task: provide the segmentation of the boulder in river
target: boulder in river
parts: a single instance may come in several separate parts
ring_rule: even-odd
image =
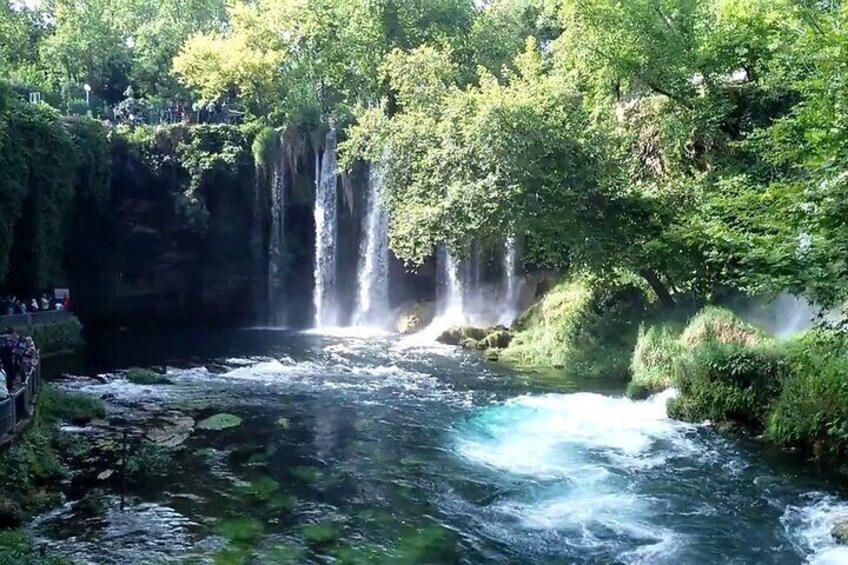
[[[412,334],[425,328],[433,319],[435,315],[435,304],[432,302],[414,302],[401,307],[399,314],[395,323],[395,327],[396,331],[402,334]]]
[[[462,345],[465,340],[472,340],[479,341],[485,339],[488,333],[486,329],[478,328],[470,326],[456,326],[444,331],[437,339],[438,342],[448,345]]]
[[[835,541],[843,545],[848,545],[848,514],[837,519],[834,523],[831,529],[831,534]]]

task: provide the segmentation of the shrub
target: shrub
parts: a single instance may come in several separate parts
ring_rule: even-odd
[[[173,459],[171,453],[165,448],[153,442],[143,441],[141,445],[127,460],[127,472],[137,481],[142,482],[156,478],[166,476],[171,470],[173,466]]]
[[[525,365],[562,367],[570,373],[590,377],[604,376],[624,379],[628,375],[631,355],[637,339],[639,325],[649,313],[650,306],[643,290],[633,285],[614,282],[604,285],[592,284],[585,277],[561,283],[555,287],[517,322],[518,333],[502,354],[503,359]]]
[[[802,448],[816,458],[831,461],[842,460],[848,452],[848,350],[844,333],[819,329],[808,332],[788,345],[788,352],[793,371],[792,377],[788,379],[768,419],[766,433],[769,439],[781,445]]]
[[[712,341],[728,344],[734,344],[752,346],[756,345],[762,341],[763,335],[761,331],[744,322],[729,310],[713,306],[708,306],[703,309],[691,320],[681,336],[682,343],[689,347],[694,347]]]
[[[665,325],[648,327],[647,331],[644,327],[640,328],[636,346],[632,356],[630,368],[632,377],[627,389],[627,395],[632,398],[646,398],[652,394],[660,392],[677,383],[684,377],[686,363],[689,358],[687,350],[679,339],[679,331],[672,327]]]
[[[677,383],[679,395],[669,403],[669,414],[675,418],[691,421],[736,422],[756,431],[763,430],[771,406],[780,393],[783,382],[790,375],[790,367],[786,356],[771,345],[752,347],[714,342],[707,342],[692,350],[690,359],[682,376]]]

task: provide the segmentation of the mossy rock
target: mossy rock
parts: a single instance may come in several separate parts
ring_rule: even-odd
[[[125,376],[127,380],[135,384],[144,385],[159,385],[172,384],[172,381],[168,377],[153,370],[136,367],[133,367],[125,371]]]
[[[339,528],[335,524],[329,523],[322,523],[303,526],[302,531],[303,537],[307,544],[314,547],[319,546],[325,546],[330,544],[337,540],[340,534]]]
[[[486,329],[469,326],[456,326],[445,331],[437,337],[437,341],[444,344],[457,346],[462,345],[463,341],[471,339],[478,341],[485,339],[488,332]]]
[[[472,350],[476,350],[479,348],[480,342],[472,338],[466,338],[462,340],[460,345],[463,349]]]
[[[218,522],[217,529],[221,536],[233,542],[242,543],[248,543],[253,541],[264,533],[264,527],[262,523],[252,518],[236,518],[232,519],[226,519]]]
[[[490,333],[480,342],[484,347],[486,349],[503,349],[508,347],[512,341],[514,336],[510,331],[503,329],[499,329]]]
[[[432,302],[416,302],[402,307],[395,323],[395,328],[398,333],[405,334],[410,334],[421,330],[429,324],[434,319],[435,313],[435,304]]]
[[[243,422],[242,418],[231,414],[221,413],[222,414],[217,414],[203,420],[196,425],[198,429],[213,431],[220,431],[226,429],[237,427]]]
[[[500,349],[490,349],[485,352],[485,359],[490,362],[495,362],[499,361],[501,353]]]

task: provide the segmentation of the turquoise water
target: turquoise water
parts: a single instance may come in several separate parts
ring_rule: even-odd
[[[87,563],[213,562],[304,563],[847,563],[848,552],[832,543],[828,529],[835,518],[848,511],[848,499],[837,484],[788,456],[766,452],[754,444],[720,437],[707,428],[670,421],[665,415],[664,395],[640,403],[623,399],[617,386],[528,378],[455,349],[417,345],[395,337],[323,336],[262,330],[135,342],[127,336],[118,355],[109,359],[91,357],[73,369],[77,373],[105,372],[107,384],[79,378],[62,385],[107,398],[111,428],[72,430],[86,441],[95,442],[123,427],[145,431],[187,415],[197,421],[222,411],[244,418],[241,427],[219,431],[195,430],[174,452],[174,464],[163,478],[131,486],[125,511],[118,507],[119,481],[103,481],[97,509],[78,503],[85,489],[71,495],[67,505],[37,518],[30,527],[37,536],[62,553]],[[152,363],[168,365],[173,385],[139,386],[109,374],[115,368]]]

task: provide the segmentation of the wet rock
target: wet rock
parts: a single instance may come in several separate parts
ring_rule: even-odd
[[[221,414],[217,414],[199,422],[197,425],[198,428],[204,430],[218,431],[239,426],[243,421],[240,417],[230,414],[223,413]]]
[[[457,346],[462,345],[464,340],[472,340],[479,341],[485,339],[488,333],[487,330],[470,326],[457,326],[444,331],[437,339],[438,342],[448,345],[453,345]]]
[[[22,511],[19,505],[7,499],[2,499],[0,502],[0,529],[14,529],[20,527],[22,523],[23,517]]]
[[[431,323],[435,315],[435,304],[432,302],[414,302],[402,306],[395,323],[395,327],[396,331],[402,334],[410,334],[421,330]]]
[[[166,376],[153,370],[135,367],[128,369],[125,373],[125,378],[130,382],[141,385],[149,385],[172,384],[172,381]]]
[[[497,329],[484,338],[481,343],[484,344],[486,349],[503,349],[509,346],[513,339],[513,334],[507,330],[503,329]]]
[[[478,349],[479,345],[478,341],[472,338],[466,338],[468,339],[463,339],[460,345],[463,349],[474,350]]]
[[[494,362],[499,361],[500,355],[500,350],[496,349],[490,349],[485,353],[485,358],[487,361]]]
[[[831,535],[835,541],[843,545],[848,545],[848,515],[839,518],[835,521],[831,529]]]

